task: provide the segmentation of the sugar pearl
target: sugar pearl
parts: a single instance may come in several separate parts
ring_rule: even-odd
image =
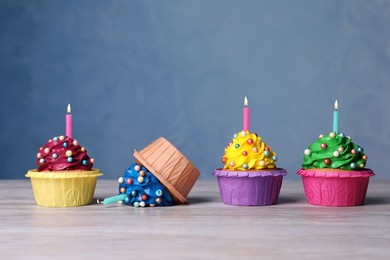
[[[340,155],[338,151],[334,151],[333,154],[334,157],[339,157],[339,155]]]
[[[155,200],[157,204],[160,204],[161,202],[161,198],[156,198],[156,200]]]
[[[344,148],[343,147],[339,147],[338,150],[340,153],[344,151]]]
[[[44,151],[47,155],[50,151],[50,148],[45,148]]]
[[[328,135],[332,138],[334,138],[336,136],[335,132],[332,132]]]
[[[37,153],[37,155],[36,155],[39,160],[42,156],[41,153]]]
[[[125,203],[129,203],[130,202],[130,198],[128,197],[127,196],[124,200]]]
[[[265,167],[265,161],[261,160],[259,163],[259,165],[263,167],[264,165]]]
[[[53,160],[54,159],[58,158],[58,154],[57,153],[53,153],[52,156]]]
[[[235,148],[239,148],[241,146],[239,144],[235,144]]]
[[[139,170],[140,172],[140,167],[141,169],[140,164],[139,166],[138,164],[134,166],[134,170],[138,172]]]
[[[270,155],[270,151],[269,150],[265,150],[264,153],[264,155],[268,157]]]
[[[90,161],[93,165],[95,163],[95,159],[94,158],[90,158]]]
[[[248,154],[248,152],[247,151],[243,151],[242,154],[243,156],[247,156]]]
[[[367,155],[363,155],[362,158],[363,160],[367,160],[368,158],[368,156]]]
[[[84,147],[82,147],[80,148],[81,152],[86,152],[86,148]]]
[[[73,158],[72,157],[68,157],[67,160],[69,163],[73,162]]]
[[[138,202],[134,202],[133,206],[135,207],[139,207],[140,205],[140,203]]]
[[[227,160],[227,158],[225,157],[222,158],[222,163],[225,164],[226,164]]]
[[[138,182],[140,183],[144,182],[144,177],[141,176],[137,178]]]
[[[253,139],[248,139],[247,142],[250,146],[251,145],[254,143]]]
[[[258,148],[256,147],[255,147],[252,149],[254,153],[257,153],[258,152]]]
[[[145,194],[143,194],[141,198],[143,199],[141,200],[147,200],[148,198],[149,197]]]
[[[323,143],[319,146],[323,149],[326,149],[327,148],[327,144]]]
[[[83,160],[82,163],[84,166],[88,165],[88,161],[87,160]]]
[[[351,163],[350,166],[353,170],[354,169],[356,168],[356,163]]]
[[[246,132],[244,131],[242,131],[241,134],[242,137],[245,137],[246,136]]]
[[[158,191],[157,189],[155,193],[157,197],[158,195],[159,197],[163,195],[163,193],[161,189],[158,189]]]
[[[365,164],[360,164],[360,166],[359,167],[363,169],[365,166]]]
[[[273,156],[272,159],[273,161],[277,161],[277,156]]]
[[[65,142],[61,145],[65,148],[69,147],[68,146],[68,142]]]
[[[325,135],[321,134],[320,133],[319,138],[323,138],[324,136]]]
[[[42,158],[38,161],[42,164],[45,163],[45,159],[43,158]]]
[[[126,188],[122,187],[120,190],[120,193],[125,193],[126,192]]]
[[[64,136],[62,134],[60,137],[59,135],[59,140],[62,140],[60,141],[64,140]]]
[[[53,137],[53,141],[57,141],[58,139],[58,137]]]
[[[142,169],[140,172],[139,170],[139,175],[142,177],[146,176],[145,175],[145,173]]]
[[[358,152],[354,149],[350,149],[352,150],[350,151],[352,154],[356,154]]]
[[[127,184],[131,185],[133,182],[132,178],[128,178],[126,181]]]
[[[131,193],[131,194],[133,197],[136,196],[137,193],[134,189]]]
[[[304,152],[305,155],[310,155],[311,154],[311,150],[309,149],[305,149]]]
[[[243,164],[243,168],[246,169],[248,169],[248,165],[247,164]]]
[[[74,146],[78,146],[78,144],[79,144],[77,140],[74,140],[73,143]]]
[[[143,201],[142,201],[138,204],[142,207],[145,207],[146,205],[147,204]]]
[[[363,148],[362,147],[358,147],[357,151],[360,153],[364,152],[363,151]]]
[[[66,153],[67,158],[68,157],[72,156],[72,154],[73,154],[71,150],[67,150]]]
[[[234,161],[231,161],[230,164],[230,166],[234,166],[235,165]]]
[[[120,183],[120,184],[124,182],[124,178],[123,177],[119,177],[118,179],[118,183]]]
[[[325,158],[327,159],[324,159],[324,163],[327,165],[330,165],[331,164],[331,160],[329,158]]]

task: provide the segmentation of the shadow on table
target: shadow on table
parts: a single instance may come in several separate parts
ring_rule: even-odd
[[[188,198],[188,201],[190,205],[199,204],[208,202],[212,202],[213,200],[212,198],[202,197],[192,197]]]
[[[388,198],[382,197],[366,197],[364,204],[365,205],[386,205],[390,204],[390,200]]]
[[[280,196],[278,199],[277,204],[288,204],[300,202],[306,202],[306,200],[301,198],[288,197]]]

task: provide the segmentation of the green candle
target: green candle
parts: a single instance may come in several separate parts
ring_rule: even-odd
[[[105,198],[102,203],[103,204],[109,204],[116,203],[116,202],[124,200],[128,195],[126,194],[122,194],[114,196],[107,198]]]

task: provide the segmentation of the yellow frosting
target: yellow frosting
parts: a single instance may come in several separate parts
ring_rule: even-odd
[[[226,148],[223,156],[222,161],[225,164],[224,169],[237,170],[257,170],[262,169],[275,168],[275,161],[277,160],[276,153],[272,151],[271,147],[267,146],[257,134],[246,131],[242,131],[234,135],[232,142],[230,142]]]

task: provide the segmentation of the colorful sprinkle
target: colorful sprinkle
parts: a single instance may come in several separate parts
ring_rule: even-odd
[[[126,188],[122,187],[120,190],[120,193],[125,193],[126,192]]]
[[[130,202],[130,198],[128,197],[127,196],[124,200],[125,203],[129,203]]]
[[[132,196],[135,197],[137,193],[134,189],[131,193]]]
[[[339,133],[339,137],[344,138],[346,136],[342,133]]]
[[[61,145],[65,148],[69,147],[68,146],[68,142],[65,142]]]
[[[156,203],[159,204],[161,203],[161,198],[156,198]]]
[[[133,206],[135,207],[139,207],[140,205],[140,203],[136,201],[137,202],[134,202]]]
[[[142,177],[146,176],[145,175],[145,173],[142,169],[140,172],[139,170],[139,175]]]
[[[247,151],[243,151],[242,154],[243,156],[247,156],[248,154],[248,152]]]
[[[82,163],[84,166],[88,165],[88,161],[87,160],[83,160]]]
[[[319,146],[323,149],[326,149],[327,148],[327,144],[323,143]]]
[[[38,161],[42,164],[45,163],[45,159],[43,158],[42,158]]]
[[[84,147],[82,147],[80,148],[81,152],[86,152],[86,148]]]
[[[328,135],[332,138],[334,138],[336,136],[335,132],[332,132]]]
[[[62,135],[60,136],[59,137],[60,142],[61,141],[64,140],[65,137]]]
[[[142,201],[138,204],[142,207],[145,207],[146,205],[147,204],[143,201]]]
[[[227,158],[225,157],[222,158],[222,163],[225,164],[226,164],[227,160]]]
[[[270,151],[269,150],[265,150],[264,152],[264,156],[268,157],[270,155]]]
[[[247,164],[243,164],[243,168],[246,169],[248,169],[248,165]]]
[[[338,150],[340,153],[344,151],[344,148],[343,147],[339,147]]]
[[[358,147],[357,151],[360,153],[362,153],[364,151],[362,147]]]
[[[140,183],[144,182],[144,177],[141,176],[137,178],[138,182]]]
[[[255,147],[252,149],[254,153],[257,153],[258,152],[258,148],[256,147]]]
[[[273,156],[272,159],[273,161],[277,161],[277,156]]]
[[[248,139],[247,142],[250,146],[251,145],[254,143],[253,139]]]
[[[40,147],[39,150],[40,151],[44,149],[43,147]]]
[[[245,137],[246,136],[246,132],[244,131],[242,131],[241,134],[242,137]]]
[[[74,140],[73,143],[74,146],[78,146],[79,144],[77,140]]]
[[[36,155],[38,159],[42,157],[41,153],[37,153],[37,155]]]
[[[53,153],[52,156],[53,160],[54,159],[58,158],[58,154],[57,153]]]
[[[50,148],[45,148],[44,151],[46,154],[50,153]]]
[[[233,136],[233,138],[237,138],[237,134],[235,133]]]
[[[351,168],[354,169],[356,168],[356,163],[353,163],[353,161],[350,165]]]
[[[319,138],[323,138],[324,136],[325,135],[321,134],[320,133]]]
[[[368,156],[367,155],[363,155],[362,158],[363,160],[367,160],[368,158]]]
[[[241,146],[239,144],[235,144],[235,148],[239,148]]]
[[[149,197],[145,194],[143,194],[141,198],[143,200],[147,200],[148,198]]]
[[[66,154],[67,157],[73,156],[71,155],[73,154],[71,150],[67,150],[65,154]]]
[[[73,158],[72,157],[68,157],[67,160],[69,163],[73,162]]]
[[[334,157],[339,157],[340,153],[338,151],[334,151],[333,154]]]
[[[133,182],[132,178],[128,178],[126,181],[127,184],[131,185]]]
[[[235,165],[234,161],[231,161],[230,164],[230,166],[235,166]]]
[[[140,165],[138,165],[138,164],[134,166],[134,170],[138,172],[138,170],[139,172],[141,168]]]
[[[57,141],[58,139],[58,137],[53,137],[53,141]]]
[[[359,167],[363,169],[365,166],[366,165],[362,163],[362,165],[361,163]]]
[[[270,151],[270,147],[269,146],[265,146],[264,149],[266,151]]]
[[[124,182],[124,178],[123,177],[119,177],[118,179],[118,183],[122,184]]]
[[[351,154],[357,154],[357,151],[355,149],[351,149],[350,153],[351,151]]]
[[[94,158],[90,158],[90,161],[93,165],[95,163],[95,159]]]
[[[309,155],[311,154],[311,150],[309,149],[305,149],[304,152],[304,154],[308,156]]]

